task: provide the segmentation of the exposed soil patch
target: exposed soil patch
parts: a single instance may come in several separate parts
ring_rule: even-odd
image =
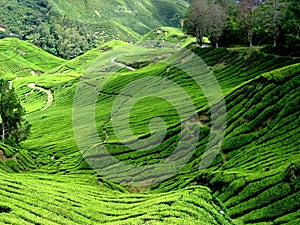
[[[2,150],[0,150],[0,159],[4,161],[5,163],[7,161],[7,157],[6,156]]]
[[[17,152],[10,158],[13,159],[11,160],[18,161],[17,156],[19,152]]]
[[[200,115],[199,118],[200,125],[203,127],[206,126],[209,121],[209,116],[205,115]]]
[[[18,49],[18,54],[21,55],[26,55],[26,52],[22,51],[24,50]]]

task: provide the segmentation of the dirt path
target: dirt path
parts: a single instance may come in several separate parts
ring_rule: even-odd
[[[38,90],[46,93],[48,97],[48,100],[46,104],[42,110],[46,110],[48,108],[52,105],[54,99],[53,95],[51,91],[38,86],[37,87],[35,83],[31,83],[27,85],[29,86],[27,87],[33,88],[31,89],[36,89]]]
[[[9,81],[9,89],[12,89],[12,81]]]
[[[136,71],[136,69],[131,67],[127,65],[122,63],[116,62],[116,57],[114,57],[111,59],[111,63],[113,63],[121,67],[125,67],[130,70],[132,71]]]

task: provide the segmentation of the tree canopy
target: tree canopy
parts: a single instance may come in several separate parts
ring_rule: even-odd
[[[2,79],[0,81],[0,115],[1,119],[0,128],[0,135],[2,142],[11,145],[17,145],[21,142],[25,140],[28,136],[30,132],[30,124],[24,119],[25,111],[17,97],[11,84],[11,83]]]
[[[199,45],[202,45],[203,38],[205,35],[208,36],[211,41],[216,44],[216,47],[218,47],[219,39],[222,35],[224,30],[227,25],[226,16],[226,10],[219,4],[214,3],[207,0],[200,0],[196,1],[193,1],[185,19],[184,30],[189,34],[195,36]]]
[[[208,37],[210,41],[218,46],[218,43],[225,45],[236,44],[244,44],[249,46],[265,44],[282,45],[294,45],[300,43],[300,2],[297,0],[241,0],[237,1],[233,0],[217,0],[213,1],[201,0],[193,0],[186,15],[184,28],[185,32],[194,36],[197,38],[197,43],[201,45],[204,36]]]

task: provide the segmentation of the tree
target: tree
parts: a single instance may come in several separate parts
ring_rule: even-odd
[[[271,35],[273,39],[273,46],[276,47],[278,38],[282,29],[283,20],[285,16],[286,13],[287,3],[282,1],[276,0],[266,0],[261,6],[261,17],[259,20],[261,24],[263,24],[264,31]]]
[[[236,16],[237,6],[236,0],[215,0],[215,3],[222,6],[225,10],[228,16]]]
[[[238,17],[239,23],[242,29],[247,34],[247,38],[249,43],[249,46],[252,47],[253,45],[254,24],[254,11],[256,8],[261,2],[260,0],[240,0],[238,3]]]
[[[202,46],[203,42],[203,38],[205,34],[206,30],[206,24],[207,20],[206,19],[209,8],[208,4],[206,0],[196,0],[198,1],[193,1],[187,13],[184,23],[184,31],[188,34],[192,35],[197,38],[196,39],[198,45]]]
[[[57,52],[57,55],[63,58],[67,59],[71,59],[76,57],[82,54],[89,49],[95,47],[95,43],[94,32],[88,31],[83,24],[79,25],[66,16],[65,16],[60,20],[55,22],[52,31],[54,34],[55,44]]]
[[[5,81],[2,78],[0,81],[0,114],[1,118],[0,129],[0,135],[2,142],[8,144],[13,145],[17,145],[21,142],[25,140],[28,136],[30,132],[30,125],[23,117],[25,114],[25,109],[21,106],[20,102],[16,96],[14,89],[9,82]]]
[[[215,43],[216,47],[217,49],[219,45],[219,40],[222,35],[224,30],[228,24],[227,21],[227,17],[225,9],[220,5],[216,4],[212,4],[208,11],[207,17],[207,21],[206,25],[207,25],[206,31],[209,38],[211,42]]]
[[[227,25],[227,17],[225,9],[220,5],[213,2],[210,3],[206,0],[196,0],[198,1],[193,1],[189,10],[186,17],[184,27],[185,32],[196,37],[197,43],[201,46],[203,43],[203,38],[206,34],[212,42],[216,44],[216,47],[218,47],[219,39],[221,37],[224,30]]]
[[[300,4],[299,0],[288,0],[287,12],[285,16],[283,26],[283,30],[285,34],[286,41],[289,45],[293,44],[298,43],[300,42],[300,22],[299,24],[300,18]]]

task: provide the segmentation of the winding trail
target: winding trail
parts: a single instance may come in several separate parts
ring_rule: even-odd
[[[51,106],[53,102],[54,98],[52,93],[51,91],[38,86],[37,87],[35,83],[29,83],[28,86],[29,87],[33,89],[36,89],[42,92],[45,92],[47,94],[48,98],[48,100],[46,104],[43,109],[40,110],[45,110]]]
[[[136,69],[131,67],[127,65],[122,63],[116,62],[116,57],[114,57],[111,59],[111,63],[113,63],[121,67],[125,67],[130,70],[132,71],[136,71]]]

